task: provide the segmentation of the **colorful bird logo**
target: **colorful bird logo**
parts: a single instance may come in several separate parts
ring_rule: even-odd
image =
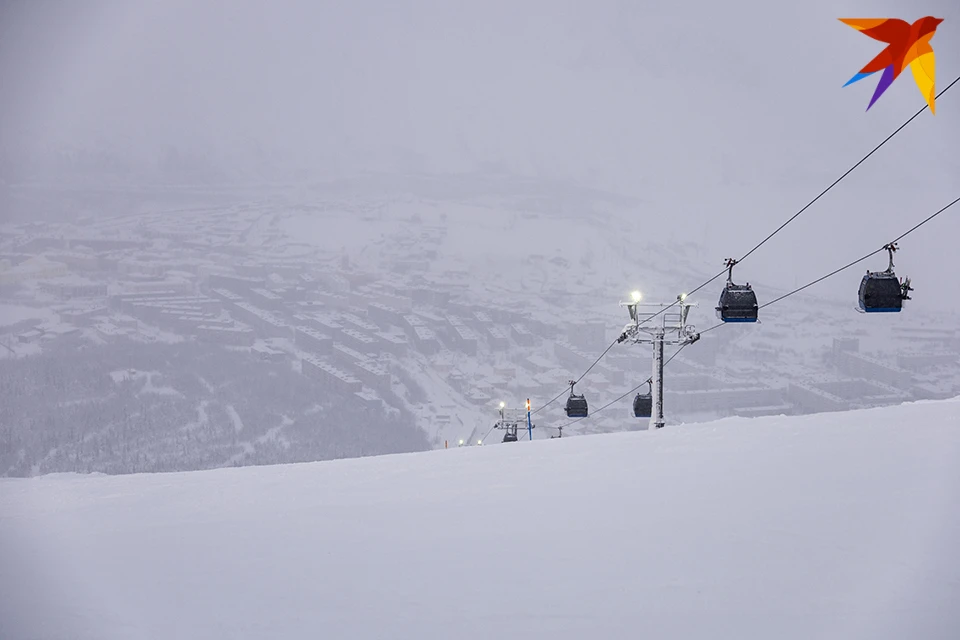
[[[874,39],[889,45],[847,82],[844,86],[850,85],[879,71],[883,73],[867,109],[868,111],[899,75],[909,65],[916,83],[932,112],[935,113],[935,56],[930,41],[942,19],[927,16],[911,24],[899,19],[839,19],[844,23]]]

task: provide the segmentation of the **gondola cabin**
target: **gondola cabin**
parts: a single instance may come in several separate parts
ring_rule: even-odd
[[[651,393],[641,394],[638,393],[635,398],[633,404],[634,416],[640,418],[647,418],[651,417],[652,411],[652,397]]]
[[[582,418],[588,416],[588,405],[584,395],[571,395],[567,400],[565,410],[568,417],[573,418]]]
[[[570,381],[571,391],[566,403],[565,410],[568,417],[573,418],[584,418],[588,416],[588,403],[583,395],[576,395],[574,392],[575,381]]]
[[[749,284],[743,285],[728,284],[721,294],[718,306],[716,310],[718,318],[725,322],[756,322],[758,318],[758,304],[756,295]]]
[[[717,317],[724,322],[733,322],[744,323],[757,322],[759,309],[757,298],[750,284],[740,285],[734,283],[732,279],[732,270],[737,261],[733,259],[727,259],[725,263],[728,268],[728,278],[716,308]]]
[[[862,279],[859,290],[859,306],[862,311],[867,313],[886,312],[901,312],[903,305],[903,295],[901,283],[895,275],[868,273]]]
[[[868,270],[861,280],[858,297],[859,311],[867,313],[881,313],[900,312],[903,307],[903,302],[910,299],[909,294],[912,289],[909,278],[905,278],[902,283],[898,278],[894,269],[893,253],[899,249],[894,242],[883,247],[889,252],[889,261],[888,268],[881,272],[872,272]]]

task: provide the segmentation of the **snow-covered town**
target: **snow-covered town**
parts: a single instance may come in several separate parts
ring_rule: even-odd
[[[623,205],[595,193],[568,193],[557,203],[535,184],[511,183],[495,197],[467,192],[449,196],[384,189],[369,197],[309,198],[310,205],[268,195],[257,201],[219,203],[84,217],[74,223],[28,222],[3,225],[0,240],[0,346],[3,472],[12,475],[69,470],[131,471],[191,468],[330,458],[476,444],[490,437],[500,403],[520,409],[529,397],[534,409],[559,395],[615,341],[628,317],[619,304],[637,278],[609,265],[630,260],[629,247],[581,233],[577,242],[550,250],[524,240],[526,225],[535,225],[545,211],[576,199],[600,227]],[[725,416],[786,415],[891,405],[914,399],[948,398],[960,393],[958,324],[942,318],[889,319],[876,333],[861,325],[851,331],[837,330],[850,306],[799,295],[763,316],[759,325],[712,331],[671,360],[665,372],[664,407],[671,423]],[[646,429],[630,411],[631,389],[647,390],[651,353],[628,344],[614,346],[576,387],[594,409],[623,398],[601,413],[571,422],[558,402],[533,417],[535,439],[567,434]],[[699,278],[695,248],[685,260],[671,260],[671,272],[657,272],[656,246],[646,250],[644,294],[670,296],[672,283]],[[712,295],[700,295],[690,320],[703,328],[715,322]],[[28,387],[44,395],[43,407],[26,404]]]

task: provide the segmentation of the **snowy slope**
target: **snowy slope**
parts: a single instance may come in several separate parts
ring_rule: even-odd
[[[960,399],[857,412],[749,420],[738,419],[650,431],[321,463],[157,475],[80,477],[69,474],[0,482],[0,638],[17,639],[318,638],[833,638],[854,639],[951,638],[960,626]]]

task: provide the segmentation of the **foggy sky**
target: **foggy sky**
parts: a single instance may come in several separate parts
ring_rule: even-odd
[[[747,249],[817,193],[924,104],[909,73],[896,82],[869,112],[864,112],[877,82],[871,79],[843,89],[842,85],[883,47],[836,20],[840,17],[901,17],[911,21],[928,13],[945,18],[932,42],[937,55],[938,91],[960,73],[960,10],[954,1],[932,0],[919,7],[907,0],[777,3],[749,0],[738,3],[540,0],[517,2],[367,2],[131,0],[72,2],[5,2],[0,20],[0,147],[9,159],[64,149],[106,149],[149,167],[169,147],[200,156],[238,179],[346,175],[356,170],[458,172],[494,165],[512,173],[569,180],[647,198],[651,208],[639,213],[652,229],[686,229],[692,238],[736,245],[711,262]],[[876,248],[878,237],[895,235],[959,194],[960,86],[939,100],[937,116],[926,113],[794,225],[790,241],[756,257],[758,269],[789,284],[815,277],[849,257]],[[911,256],[916,270],[951,296],[960,298],[960,286],[937,275],[960,227],[951,213]]]

